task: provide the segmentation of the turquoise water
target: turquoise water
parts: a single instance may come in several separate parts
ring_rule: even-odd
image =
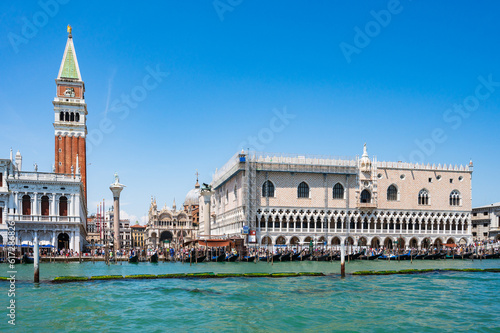
[[[348,276],[343,280],[337,275],[322,277],[195,279],[177,279],[102,281],[62,284],[42,283],[37,287],[27,280],[32,278],[33,266],[17,265],[17,314],[15,331],[24,332],[81,331],[128,332],[184,332],[188,331],[201,332],[211,331],[234,332],[295,332],[310,331],[319,332],[342,331],[362,332],[439,331],[473,331],[500,332],[500,298],[498,294],[500,283],[500,273],[481,273],[445,272],[414,275],[371,276]],[[283,272],[312,271],[339,274],[340,263],[316,262],[285,263],[207,263],[195,265],[162,263],[156,264],[143,263],[106,266],[102,263],[41,264],[41,281],[64,275],[153,274],[184,272]],[[500,260],[466,261],[440,260],[436,261],[394,262],[353,262],[347,265],[347,271],[417,268],[500,268]],[[13,331],[7,324],[6,318],[0,324],[0,331]],[[2,309],[7,305],[6,288],[2,287],[5,291],[2,297]],[[0,269],[5,272],[8,266],[0,264]]]

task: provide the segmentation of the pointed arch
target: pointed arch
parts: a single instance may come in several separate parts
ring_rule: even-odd
[[[424,188],[425,189],[420,190],[419,194],[418,195],[418,205],[429,205],[430,203],[430,195],[428,190]]]
[[[339,182],[338,182],[334,185],[333,190],[333,199],[345,199],[345,190],[343,185]]]
[[[388,187],[387,192],[387,201],[397,201],[399,200],[398,191],[399,193],[397,186],[394,184],[392,184]]]
[[[275,188],[274,183],[269,180],[267,180],[263,183],[262,188],[262,197],[274,197],[275,193]]]
[[[450,206],[460,206],[461,204],[461,196],[459,191],[457,190],[453,190],[450,194],[449,198],[449,202]]]
[[[309,198],[310,196],[310,190],[309,186],[306,182],[302,181],[298,186],[297,190],[297,194],[298,198]]]
[[[362,203],[371,203],[371,194],[369,190],[365,189],[361,192],[360,201]]]

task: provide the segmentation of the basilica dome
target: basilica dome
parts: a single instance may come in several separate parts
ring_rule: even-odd
[[[200,187],[198,186],[188,192],[185,198],[184,203],[185,206],[199,205]]]

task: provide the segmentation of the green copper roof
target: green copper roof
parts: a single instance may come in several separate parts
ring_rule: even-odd
[[[69,43],[68,48],[64,62],[63,69],[61,73],[61,77],[64,78],[69,78],[78,79],[78,73],[76,67],[75,61],[72,48],[71,47],[71,43],[70,45]]]

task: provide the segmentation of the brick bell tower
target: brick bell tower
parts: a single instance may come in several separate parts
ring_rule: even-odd
[[[84,191],[85,201],[86,203],[87,195],[86,158],[86,141],[87,129],[86,124],[87,110],[87,106],[84,98],[85,86],[82,80],[78,64],[72,37],[72,28],[68,25],[68,37],[57,79],[56,80],[56,96],[53,101],[55,117],[54,119],[55,139],[55,173],[70,174],[72,173],[81,174]]]

